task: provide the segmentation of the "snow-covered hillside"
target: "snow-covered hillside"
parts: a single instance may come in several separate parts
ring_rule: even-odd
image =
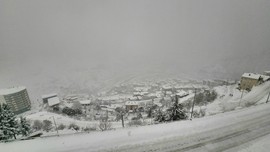
[[[254,127],[257,123],[262,122],[263,124],[270,121],[267,117],[270,115],[269,107],[270,109],[270,104],[263,104],[251,108],[247,108],[206,117],[195,119],[192,121],[184,121],[139,127],[128,128],[102,132],[94,132],[87,134],[68,135],[57,137],[41,138],[33,140],[12,142],[10,143],[0,143],[1,150],[8,152],[44,152],[69,151],[67,152],[76,151],[84,152],[101,150],[118,151],[118,150],[125,151],[147,151],[153,149],[157,151],[164,151],[176,148],[182,145],[176,142],[182,142],[183,146],[193,144],[200,143],[200,140],[212,141],[216,138],[218,139],[231,133],[236,132],[235,134],[241,133],[247,127],[252,127],[255,129],[261,129]],[[248,136],[243,135],[247,140],[249,136],[254,137],[253,132],[251,132],[252,136],[248,134]],[[213,142],[212,146],[208,146],[208,148],[214,148],[215,146]],[[230,141],[235,143],[239,143],[239,141]],[[227,143],[228,147],[226,148],[232,148]],[[260,134],[257,138],[261,138]],[[265,133],[266,135],[269,130]],[[238,135],[242,137],[241,134]]]
[[[252,105],[264,103],[266,102],[268,95],[270,91],[270,82],[265,82],[265,83],[258,86],[253,87],[251,91],[250,92],[244,91],[243,92],[237,89],[237,85],[225,86],[219,86],[214,88],[218,95],[217,99],[212,103],[208,105],[207,104],[207,109],[206,111],[208,115],[229,111],[233,110],[237,108],[241,108],[248,107]],[[242,95],[242,100],[241,98]]]

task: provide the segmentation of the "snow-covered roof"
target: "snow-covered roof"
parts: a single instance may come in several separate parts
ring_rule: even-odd
[[[143,98],[141,96],[137,96],[135,97],[130,97],[129,100],[138,100],[139,98],[139,100]]]
[[[111,108],[114,109],[118,107],[122,107],[124,105],[120,104],[112,104],[107,108]]]
[[[20,86],[16,87],[3,89],[0,90],[0,95],[7,95],[19,92],[26,89],[26,87]]]
[[[146,96],[150,97],[157,97],[157,94],[155,93],[151,93]]]
[[[157,102],[153,103],[159,107],[162,107],[162,104]]]
[[[243,77],[253,79],[259,79],[261,75],[260,74],[252,73],[245,73],[241,76]]]
[[[165,101],[170,100],[171,100],[171,97],[167,96],[163,98],[165,99],[163,100],[167,100]]]
[[[141,95],[141,93],[139,92],[133,92],[133,95]]]
[[[52,97],[54,98],[49,98],[48,100],[48,104],[49,106],[53,106],[59,104],[60,102],[59,98],[57,97]]]
[[[146,103],[152,103],[154,101],[151,99],[147,99],[149,100],[143,100],[135,101],[139,104],[140,103],[148,104]]]
[[[114,112],[116,110],[109,108],[101,108],[102,111]]]
[[[166,86],[162,86],[163,89],[172,89],[172,86],[164,85]]]
[[[138,105],[138,102],[136,101],[128,101],[124,104],[127,105]]]
[[[52,94],[42,95],[42,99],[44,99],[57,96],[57,94],[55,93],[50,93]]]
[[[177,95],[181,97],[182,96],[188,95],[189,94],[185,91],[181,90],[182,91],[179,91],[178,90]]]
[[[119,100],[127,97],[129,96],[127,96],[113,95],[112,96],[108,96],[100,97],[97,99],[104,101],[110,101]]]
[[[261,76],[263,80],[264,81],[268,81],[266,80],[270,79],[270,76],[262,75]]]
[[[270,76],[263,75],[255,73],[245,73],[241,76],[247,78],[256,79],[256,80],[260,78],[260,76],[263,80],[264,81],[268,80],[270,77]]]
[[[182,85],[177,85],[173,87],[176,89],[180,89],[184,86]]]
[[[149,90],[151,88],[147,87],[136,87],[133,89],[137,91],[141,91],[145,92]]]
[[[138,95],[136,96],[140,95],[142,96],[145,95],[149,94],[149,93],[145,91],[146,92],[134,92],[133,95]]]
[[[92,103],[91,102],[90,100],[82,100],[84,101],[79,101],[79,103],[83,105],[88,104]]]

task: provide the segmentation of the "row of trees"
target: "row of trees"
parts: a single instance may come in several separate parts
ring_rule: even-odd
[[[67,107],[65,107],[64,109],[63,107],[62,113],[67,114],[65,115],[72,116],[81,115],[82,114],[82,110],[80,109],[75,109]]]
[[[20,117],[20,121],[16,120],[16,117],[7,104],[0,104],[0,141],[6,141],[10,139],[16,139],[16,136],[19,135],[26,136],[30,134],[31,127],[29,122],[26,121],[26,118]]]
[[[43,130],[48,132],[49,131],[53,128],[52,122],[49,120],[45,120],[41,121],[39,120],[35,120],[32,127],[35,131]]]

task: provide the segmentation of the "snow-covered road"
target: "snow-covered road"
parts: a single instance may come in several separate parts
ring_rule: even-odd
[[[262,104],[260,105],[238,110],[206,117],[198,119],[163,124],[139,127],[120,129],[102,132],[94,132],[87,134],[81,134],[46,138],[8,143],[1,143],[0,146],[1,151],[6,152],[69,152],[108,151],[237,151],[252,145],[253,142],[263,138],[270,133],[270,104]],[[250,143],[247,146],[246,143]]]

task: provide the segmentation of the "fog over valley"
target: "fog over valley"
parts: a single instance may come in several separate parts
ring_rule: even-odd
[[[70,0],[64,1],[38,1],[32,0],[20,1],[0,1],[0,84],[1,88],[23,85],[29,89],[30,95],[35,97],[52,92],[94,92],[99,91],[117,83],[139,77],[151,78],[156,77],[177,77],[185,79],[226,79],[239,80],[243,72],[262,72],[270,69],[270,42],[270,3],[266,0],[255,1],[251,0],[226,1],[216,0],[195,1],[191,0],[173,0],[169,1],[155,0],[141,0],[131,1],[127,0],[111,1],[74,1]]]

